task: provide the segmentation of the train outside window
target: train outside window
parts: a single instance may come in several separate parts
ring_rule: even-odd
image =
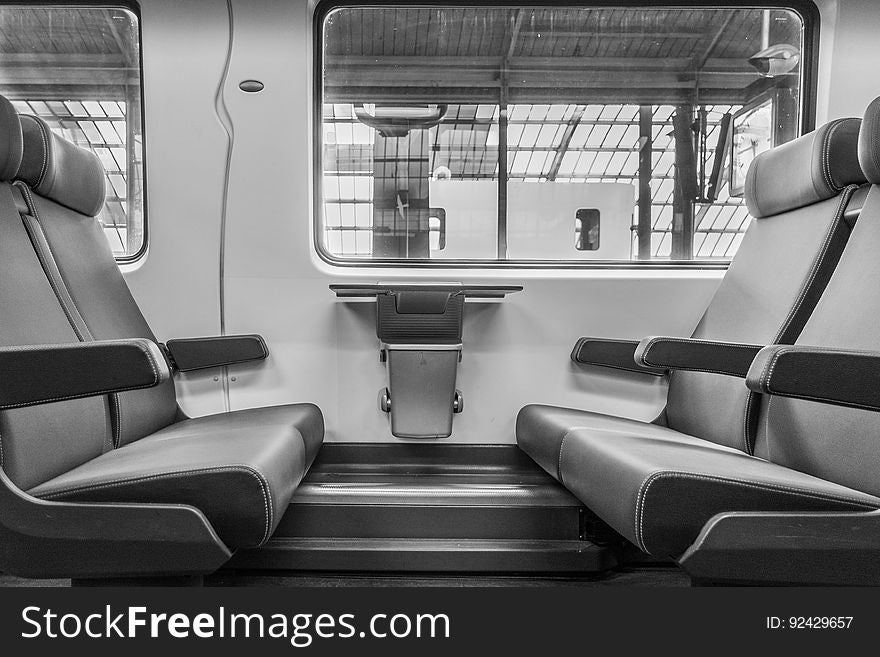
[[[744,171],[757,153],[790,140],[809,128],[803,91],[808,27],[799,13],[787,8],[538,7],[518,6],[335,6],[320,16],[320,128],[317,145],[321,159],[316,226],[317,249],[331,261],[414,264],[435,261],[447,264],[606,262],[725,263],[734,255],[751,219],[741,197]],[[603,221],[601,243],[572,237],[572,218],[583,208],[594,208]],[[438,248],[438,214],[443,210],[443,248]]]
[[[0,70],[0,93],[10,99],[19,114],[37,116],[62,137],[96,153],[105,169],[106,202],[99,216],[114,254],[119,261],[133,260],[143,253],[146,246],[139,25],[137,16],[127,8],[71,5],[66,6],[30,3],[0,5],[0,29],[3,35],[2,66]]]

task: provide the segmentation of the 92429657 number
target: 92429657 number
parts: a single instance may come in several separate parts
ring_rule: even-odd
[[[826,630],[851,629],[854,617],[850,616],[794,616],[786,618],[775,616],[768,616],[766,619],[766,628],[772,630],[785,629],[806,630]]]

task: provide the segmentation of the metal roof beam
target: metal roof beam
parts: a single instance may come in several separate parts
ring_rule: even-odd
[[[460,68],[477,70],[488,69],[496,71],[503,62],[503,58],[499,56],[471,57],[465,56],[384,56],[326,56],[323,63],[327,74],[332,75],[347,69],[387,69],[396,73],[408,69],[432,69],[436,72]],[[542,57],[516,56],[507,59],[511,70],[610,69],[622,69],[686,71],[692,69],[693,61],[691,57],[665,58],[635,57]],[[707,58],[703,65],[710,70],[725,71],[750,71],[754,77],[754,70],[741,58]]]
[[[93,54],[71,53],[60,54],[52,53],[22,53],[0,53],[0,66],[5,67],[47,66],[60,67],[70,67],[74,68],[81,67],[125,67],[124,57],[120,54]]]
[[[735,11],[731,10],[716,30],[714,35],[708,46],[698,58],[695,63],[695,68],[699,71],[704,67],[720,41],[725,32],[735,15]]]
[[[59,87],[84,85],[89,86],[100,86],[139,85],[139,72],[135,69],[128,69],[88,67],[42,67],[38,68],[8,68],[4,70],[0,82],[3,86],[30,85],[37,87]]]
[[[679,104],[693,99],[692,86],[676,89],[657,87],[648,84],[629,88],[607,87],[568,89],[543,88],[525,89],[511,89],[509,104]],[[498,104],[498,90],[477,85],[469,88],[414,85],[405,85],[400,87],[384,87],[342,86],[325,89],[324,101],[328,103],[436,103],[438,98],[443,98],[447,104]],[[713,104],[742,104],[751,97],[742,88],[701,88],[700,103]]]
[[[562,38],[609,39],[619,40],[624,39],[637,39],[641,40],[648,39],[697,40],[705,38],[705,33],[701,31],[631,31],[621,30],[565,31],[549,28],[545,30],[535,29],[521,32],[525,36],[547,35],[557,39]]]
[[[577,105],[573,114],[567,123],[566,127],[552,162],[547,174],[547,180],[551,181],[555,180],[561,165],[564,155],[568,149],[576,129],[582,118],[586,108],[584,105]]]

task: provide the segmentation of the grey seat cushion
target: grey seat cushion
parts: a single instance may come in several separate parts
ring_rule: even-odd
[[[880,508],[880,498],[820,479],[702,439],[651,425],[643,425],[645,431],[602,428],[582,428],[569,431],[560,447],[559,476],[564,485],[587,506],[621,534],[646,552],[661,556],[674,556],[682,553],[692,544],[707,521],[718,513],[740,511],[800,511],[805,512],[863,511]]]
[[[129,503],[165,503],[190,505],[203,512],[222,540],[231,548],[253,547],[264,543],[274,530],[287,507],[293,493],[317,454],[323,435],[323,420],[319,409],[311,404],[296,404],[238,411],[184,420],[124,447],[110,451],[28,491],[31,495],[48,500]]]
[[[659,425],[588,411],[537,404],[531,404],[522,408],[518,414],[516,422],[516,437],[518,446],[551,475],[559,481],[560,449],[570,432],[581,429],[634,432],[644,435],[652,435],[663,436],[669,434],[677,435],[675,431]]]

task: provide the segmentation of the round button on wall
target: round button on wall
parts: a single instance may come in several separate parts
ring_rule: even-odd
[[[239,86],[242,91],[249,93],[256,93],[262,91],[264,88],[264,84],[260,81],[250,79],[252,80],[245,80],[240,83]]]

